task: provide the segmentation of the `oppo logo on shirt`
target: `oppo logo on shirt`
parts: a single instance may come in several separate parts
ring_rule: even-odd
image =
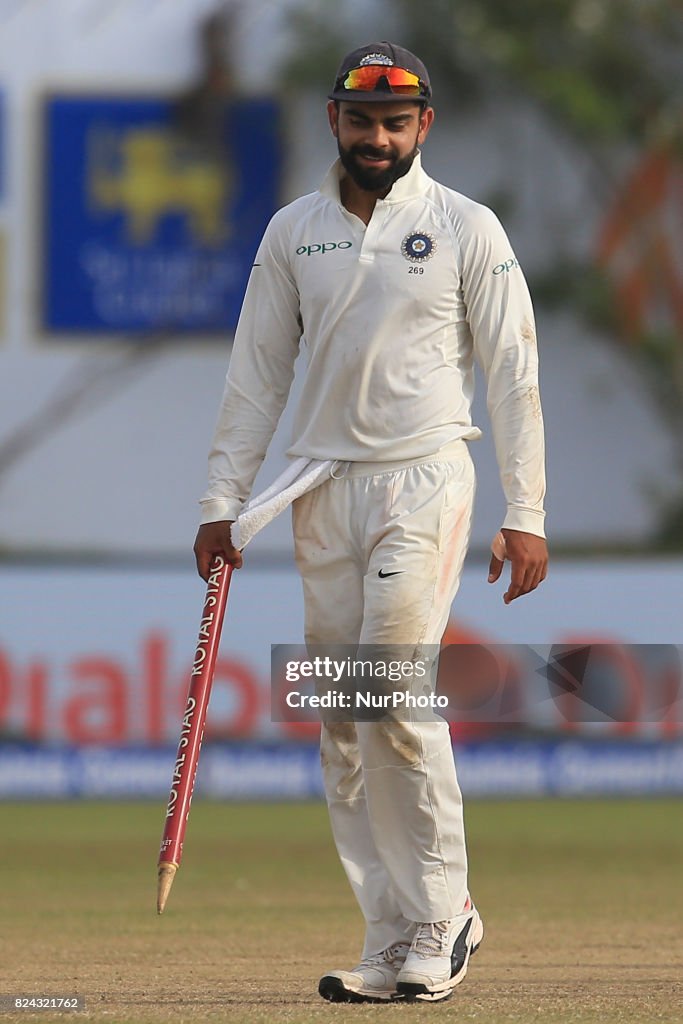
[[[507,273],[511,270],[520,266],[518,260],[515,258],[511,258],[497,265],[493,270],[493,275],[497,276],[503,273]]]
[[[304,245],[297,248],[296,253],[299,255],[312,255],[318,253],[324,253],[338,249],[348,249],[354,244],[350,241],[341,241],[339,242],[333,242],[315,243],[311,245]]]

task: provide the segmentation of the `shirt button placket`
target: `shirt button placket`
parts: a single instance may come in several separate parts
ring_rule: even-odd
[[[375,254],[381,232],[383,228],[389,212],[388,206],[380,200],[378,200],[369,223],[367,226],[363,240],[359,260],[362,262],[374,262],[375,258]]]

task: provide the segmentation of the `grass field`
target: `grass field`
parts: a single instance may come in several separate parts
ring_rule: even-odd
[[[342,1006],[326,1004],[317,997],[317,978],[329,968],[350,966],[357,960],[362,924],[334,852],[323,807],[317,804],[239,805],[196,803],[190,823],[185,857],[163,917],[155,915],[156,857],[162,822],[162,805],[141,803],[5,804],[1,814],[0,994],[85,995],[87,1010],[70,1018],[135,1024],[219,1021],[300,1023],[378,1020],[401,1024],[445,1019],[480,1022],[683,1022],[683,835],[680,801],[471,803],[467,806],[472,888],[488,932],[465,981],[450,1001],[439,1005]],[[65,1020],[67,1014],[0,1013],[0,1021]]]

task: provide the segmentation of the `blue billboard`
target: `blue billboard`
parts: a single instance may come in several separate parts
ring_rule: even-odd
[[[267,222],[277,207],[282,164],[279,107],[269,98],[243,99],[224,104],[218,127],[221,145],[209,149],[177,129],[173,100],[123,96],[88,97],[52,95],[45,100],[44,225],[42,320],[45,333],[127,334],[156,337],[178,333],[233,332],[254,256]]]
[[[683,746],[682,742],[559,740],[506,740],[460,743],[454,747],[460,785],[466,797],[497,798],[672,796],[683,794]],[[177,747],[100,747],[36,746],[0,742],[0,800],[89,798],[152,798],[162,800],[168,796]],[[205,745],[201,754],[197,780],[197,795],[228,800],[323,798],[318,744],[238,743]]]

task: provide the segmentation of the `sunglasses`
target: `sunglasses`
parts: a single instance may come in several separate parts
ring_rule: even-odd
[[[428,86],[415,74],[397,66],[375,65],[365,65],[351,70],[338,80],[338,86],[347,90],[370,91],[375,91],[381,79],[385,79],[394,94],[419,97],[428,95]]]

